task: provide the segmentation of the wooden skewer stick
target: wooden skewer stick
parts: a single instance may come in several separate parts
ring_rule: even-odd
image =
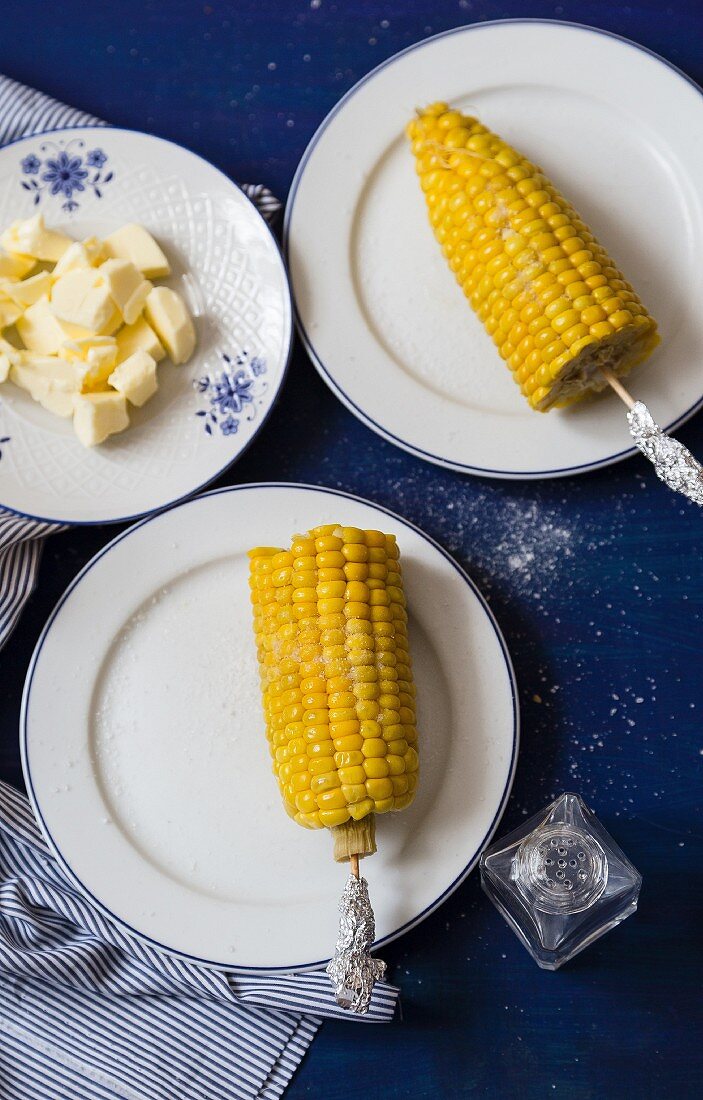
[[[360,875],[359,868],[359,854],[352,854],[350,857],[350,870],[352,875],[358,880]]]
[[[602,366],[599,368],[601,373],[613,390],[627,406],[630,409],[634,408],[636,401],[613,372],[608,367]]]

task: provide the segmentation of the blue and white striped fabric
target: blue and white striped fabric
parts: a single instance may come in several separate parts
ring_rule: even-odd
[[[29,520],[0,509],[0,650],[14,628],[25,603],[35,586],[44,538],[47,535],[65,528],[43,522]]]
[[[394,1015],[399,990],[385,982],[377,985],[368,1017],[350,1017],[335,1005],[330,979],[323,972],[290,976],[241,977],[178,960],[141,943],[104,916],[66,880],[42,838],[25,796],[0,782],[0,1096],[5,1100],[115,1100],[244,1100],[280,1097],[325,1016],[360,1022],[388,1022]]]
[[[61,531],[65,527],[17,518],[15,514],[0,508],[0,650],[14,628],[22,609],[35,585],[44,536]],[[43,94],[0,75],[0,146],[19,137],[67,126],[92,125],[107,125],[94,117],[65,105]],[[280,212],[281,204],[267,188],[258,184],[242,184],[242,188],[270,224]]]

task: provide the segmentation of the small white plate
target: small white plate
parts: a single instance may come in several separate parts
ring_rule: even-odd
[[[415,108],[440,99],[473,113],[536,161],[572,201],[633,282],[660,325],[663,343],[652,359],[632,376],[632,389],[668,428],[681,423],[703,404],[702,217],[703,146],[691,137],[703,129],[702,93],[683,74],[643,48],[602,31],[552,22],[522,20],[476,24],[450,31],[411,47],[380,66],[352,89],[318,129],[301,162],[288,201],[284,233],[300,333],[321,374],[348,408],[379,434],[418,456],[457,470],[501,478],[555,477],[601,467],[633,453],[621,402],[614,396],[543,416],[530,410],[454,279],[431,232],[404,129]]]
[[[75,524],[113,522],[136,517],[182,499],[217,477],[245,450],[265,421],[282,384],[290,351],[292,323],[288,282],[278,246],[258,211],[231,180],[198,156],[169,141],[133,131],[101,127],[63,129],[23,139],[0,149],[0,226],[41,211],[48,225],[79,239],[89,235],[104,236],[128,221],[145,225],[162,244],[174,271],[166,283],[184,295],[195,318],[198,340],[196,352],[187,365],[175,367],[166,359],[159,368],[159,392],[144,408],[131,410],[131,428],[88,451],[75,438],[70,422],[55,417],[10,383],[0,386],[0,506],[38,518]]]
[[[24,774],[32,803],[50,846],[71,879],[112,916],[139,935],[178,955],[244,970],[309,968],[331,953],[336,938],[337,904],[346,873],[333,862],[329,832],[306,832],[286,817],[271,770],[262,721],[249,597],[247,549],[253,544],[285,544],[293,533],[325,521],[379,527],[398,535],[406,578],[421,733],[421,779],[415,803],[405,812],[378,820],[378,854],[366,862],[380,943],[421,921],[464,880],[497,825],[511,787],[519,739],[515,681],[505,643],[489,609],[469,578],[439,546],[404,520],[369,503],[332,490],[269,483],[227,488],[195,499],[146,520],[117,537],[84,568],[55,609],[36,648],[25,685],[21,729]]]

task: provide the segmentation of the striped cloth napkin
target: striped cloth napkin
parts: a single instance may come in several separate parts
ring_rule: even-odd
[[[0,1096],[5,1100],[107,1100],[118,1096],[132,1100],[245,1100],[280,1097],[324,1017],[351,1019],[335,1004],[331,982],[323,972],[300,975],[243,977],[178,960],[140,942],[104,916],[67,881],[42,838],[26,798],[0,782]],[[399,991],[385,982],[376,986],[369,1015],[355,1020],[387,1023],[393,1016]]]
[[[374,1023],[391,1021],[400,991],[388,983],[377,984],[368,1016],[351,1018],[336,1006],[330,979],[322,972],[302,975],[243,977],[181,961],[143,944],[107,918],[67,881],[42,839],[26,797],[0,782],[0,1098],[6,1100],[267,1100],[281,1096],[325,1016]],[[44,536],[66,528],[16,515],[0,508],[0,649],[10,635],[35,584]],[[63,126],[100,124],[98,120],[0,75],[0,145],[20,136]],[[259,184],[243,188],[269,222],[281,208],[276,198]]]
[[[0,507],[0,650],[14,628],[24,605],[34,589],[44,537],[65,529],[63,525],[49,524],[16,515]],[[0,75],[0,146],[20,137],[68,126],[107,125],[95,117],[67,106],[39,92]],[[275,219],[281,208],[279,200],[262,184],[242,184],[242,189],[269,224]]]

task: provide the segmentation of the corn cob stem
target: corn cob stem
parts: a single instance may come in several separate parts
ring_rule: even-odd
[[[375,838],[375,814],[369,814],[360,821],[350,820],[341,825],[335,827],[331,830],[334,838],[334,858],[336,862],[357,861],[365,856],[374,854],[377,850]]]

